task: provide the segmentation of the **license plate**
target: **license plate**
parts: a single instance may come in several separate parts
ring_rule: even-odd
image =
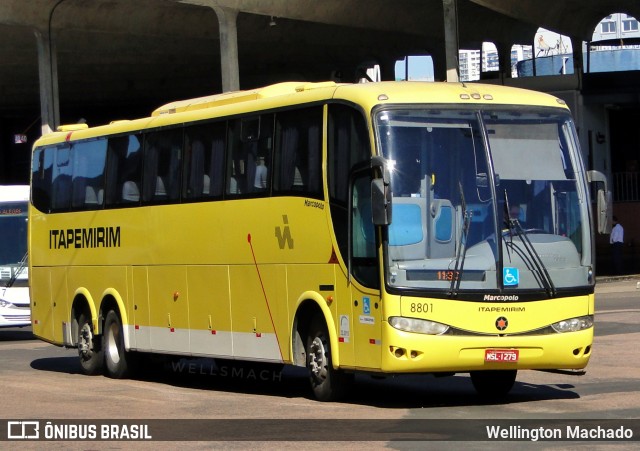
[[[519,358],[519,350],[505,349],[485,349],[485,362],[517,362]]]

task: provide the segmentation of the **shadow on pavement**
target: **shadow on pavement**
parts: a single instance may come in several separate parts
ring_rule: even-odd
[[[499,405],[554,399],[576,399],[580,397],[572,385],[538,385],[517,381],[507,397],[480,397],[476,393],[467,374],[441,378],[428,375],[406,375],[381,379],[371,377],[367,375],[357,375],[353,386],[343,403],[378,407],[404,409],[460,406]],[[165,384],[190,390],[206,390],[279,397],[312,399],[306,368],[287,366],[283,367],[265,364],[255,365],[244,363],[232,366],[229,361],[217,366],[212,359],[180,359],[160,364],[145,364],[143,371],[139,371],[132,379],[146,382]],[[30,363],[34,370],[74,374],[82,373],[76,355],[67,357],[36,359]]]
[[[9,341],[15,341],[36,340],[36,338],[32,332],[31,327],[27,327],[23,328],[12,328],[0,329],[0,342]]]

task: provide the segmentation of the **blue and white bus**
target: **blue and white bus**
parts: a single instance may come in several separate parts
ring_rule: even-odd
[[[10,185],[0,186],[0,327],[19,327],[30,326],[30,304],[28,278],[27,245],[27,220],[29,197],[29,186],[23,185],[8,186]]]

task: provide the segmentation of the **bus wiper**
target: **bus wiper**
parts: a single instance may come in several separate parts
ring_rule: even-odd
[[[466,210],[466,203],[461,182],[458,182],[461,199],[461,207],[463,211],[463,225],[460,236],[460,245],[457,252],[456,257],[453,275],[449,292],[449,296],[453,297],[457,296],[459,289],[462,277],[467,248],[467,239],[471,218],[471,212]]]
[[[11,288],[17,279],[20,273],[21,274],[24,269],[25,268],[28,257],[28,252],[26,252],[22,258],[20,262],[18,262],[18,266],[13,270],[11,275],[5,287],[6,288]]]
[[[505,188],[504,192],[505,206],[505,211],[507,215],[507,221],[510,233],[513,232],[520,238],[524,248],[530,257],[536,272],[539,278],[539,283],[544,286],[544,288],[549,298],[553,297],[556,293],[556,289],[544,263],[535,249],[529,238],[527,233],[522,226],[518,218],[511,218],[507,192]],[[517,248],[512,239],[509,243],[505,243],[508,250],[510,246]]]

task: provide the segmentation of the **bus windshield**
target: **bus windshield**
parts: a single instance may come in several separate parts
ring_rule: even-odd
[[[22,261],[27,251],[27,202],[7,202],[0,204],[0,265],[4,266],[17,265]]]
[[[376,125],[381,153],[389,163],[393,201],[392,223],[388,228],[385,258],[387,284],[392,287],[441,290],[451,296],[462,290],[544,291],[552,298],[558,289],[590,285],[591,257],[589,223],[585,187],[578,183],[575,174],[582,170],[572,121],[568,112],[545,109],[462,110],[431,109],[390,109],[377,112]]]

